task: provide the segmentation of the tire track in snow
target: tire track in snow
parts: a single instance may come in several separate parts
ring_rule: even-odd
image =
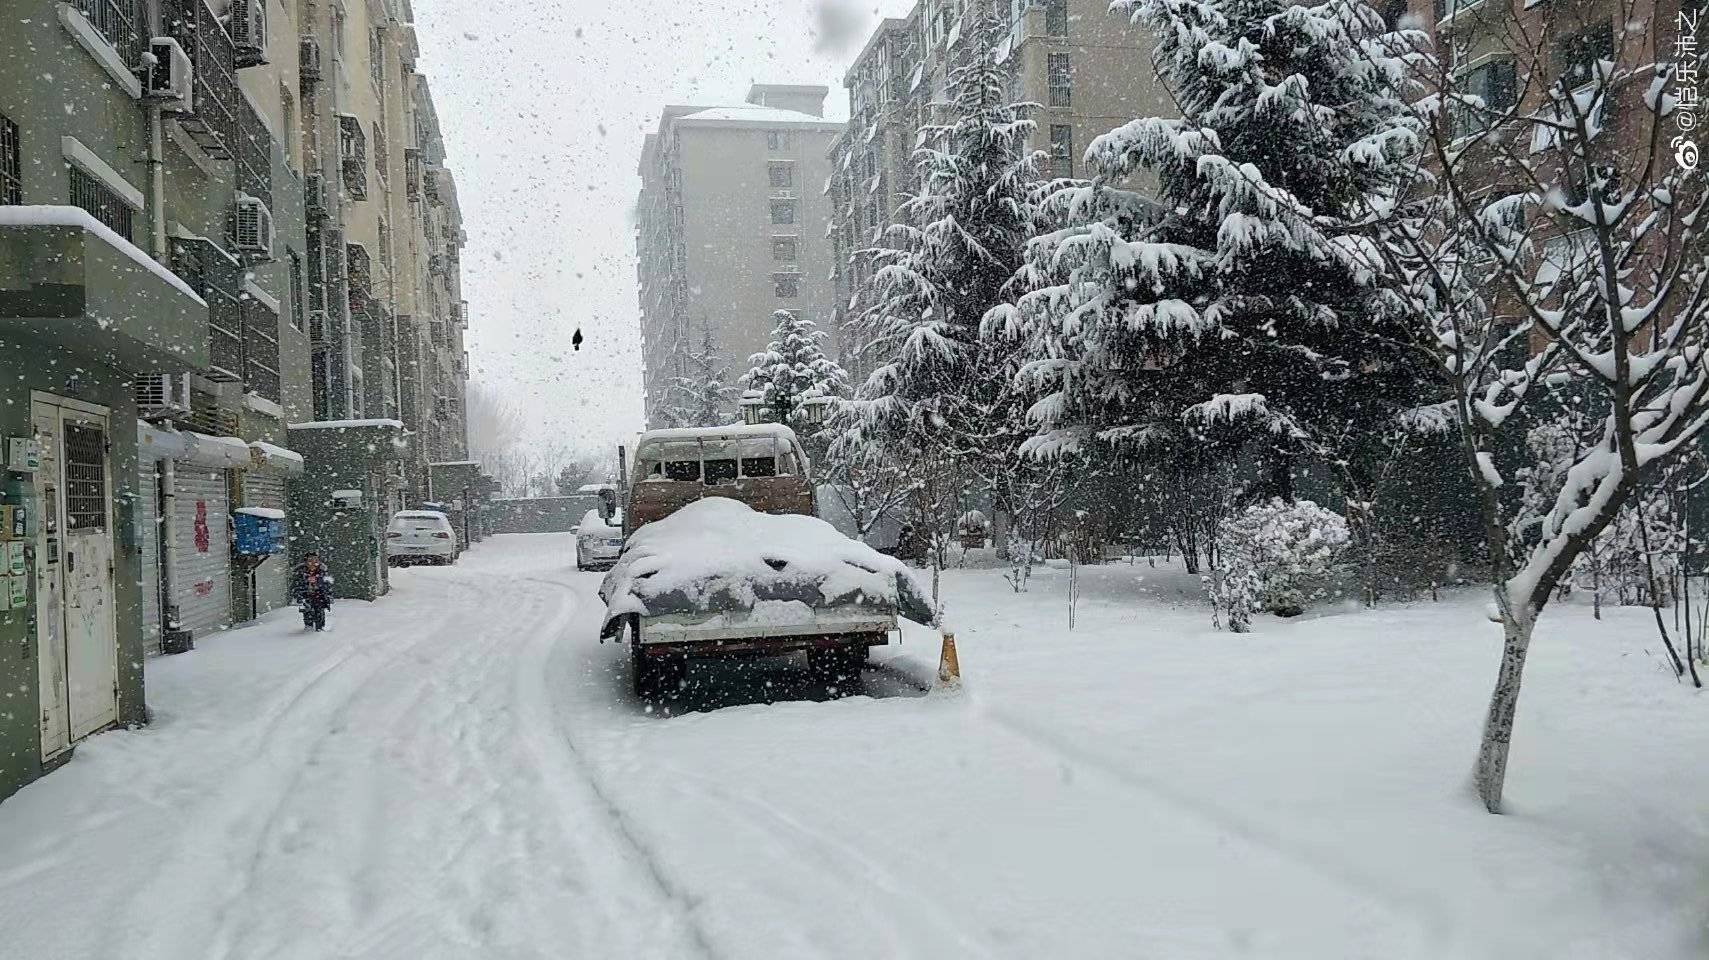
[[[322,724],[317,735],[301,741],[282,736],[290,727],[318,728],[300,715],[333,714],[348,704],[383,669],[440,634],[437,629],[409,636],[392,635],[320,661],[312,675],[289,686],[258,719],[259,729],[244,740],[249,761],[183,819],[187,826],[170,859],[157,870],[155,885],[143,890],[121,911],[126,921],[107,932],[107,956],[168,960],[226,955],[231,909],[241,902],[246,885],[234,890],[221,883],[230,873],[216,865],[239,865],[243,876],[250,877],[284,802],[307,762],[330,733]],[[212,913],[182,912],[173,925],[162,925],[155,890],[168,888],[181,901],[212,907]],[[264,805],[268,812],[257,816],[256,807]],[[294,771],[288,780],[280,770]]]
[[[523,737],[537,762],[548,774],[547,783],[578,780],[584,784],[610,828],[610,836],[628,848],[630,866],[641,871],[679,924],[695,955],[712,958],[720,956],[696,915],[700,900],[672,877],[658,851],[641,837],[581,749],[562,712],[552,710],[546,683],[548,676],[562,676],[550,668],[563,641],[571,635],[585,596],[575,584],[532,576],[523,580],[557,591],[558,610],[549,625],[534,635],[526,656],[518,659],[515,677]],[[567,827],[574,820],[573,811],[563,810]]]

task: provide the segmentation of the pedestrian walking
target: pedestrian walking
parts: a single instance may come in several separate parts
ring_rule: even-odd
[[[305,629],[312,629],[317,632],[325,630],[327,611],[333,603],[333,578],[322,562],[318,552],[309,552],[294,570],[291,587],[291,597],[298,603]]]

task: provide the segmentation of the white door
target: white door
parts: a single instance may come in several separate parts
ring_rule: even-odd
[[[180,461],[175,470],[172,504],[173,516],[173,542],[171,546],[171,584],[180,628],[192,631],[197,638],[203,638],[229,625],[232,615],[229,519],[230,515],[228,477],[225,470]]]
[[[63,589],[63,556],[60,523],[60,449],[62,441],[60,408],[36,400],[32,406],[33,433],[40,450],[40,466],[36,476],[36,510],[38,535],[36,547],[36,650],[38,659],[41,718],[41,748],[44,761],[59,755],[71,747],[69,689],[66,674]]]
[[[114,540],[106,417],[65,410],[62,415],[62,446],[61,453],[66,639],[72,739],[77,740],[107,726],[117,720],[117,688]]]
[[[37,399],[33,400],[32,419],[41,450],[41,468],[37,475],[37,635],[42,713],[42,751],[45,760],[64,752],[71,743],[117,720],[117,661],[112,500],[108,444],[108,421],[105,411],[66,400]]]

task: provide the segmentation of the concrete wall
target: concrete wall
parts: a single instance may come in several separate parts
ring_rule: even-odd
[[[491,501],[487,507],[492,534],[571,532],[577,529],[587,511],[600,509],[600,499],[596,496],[572,496],[568,497],[524,499],[503,499]]]

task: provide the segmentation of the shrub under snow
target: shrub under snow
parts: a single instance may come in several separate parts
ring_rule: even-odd
[[[1298,615],[1308,604],[1326,594],[1340,566],[1342,553],[1351,539],[1345,518],[1306,500],[1290,502],[1276,499],[1250,507],[1224,522],[1217,536],[1221,567],[1209,580],[1212,602],[1232,632],[1247,632],[1254,611],[1263,610],[1286,616]]]

